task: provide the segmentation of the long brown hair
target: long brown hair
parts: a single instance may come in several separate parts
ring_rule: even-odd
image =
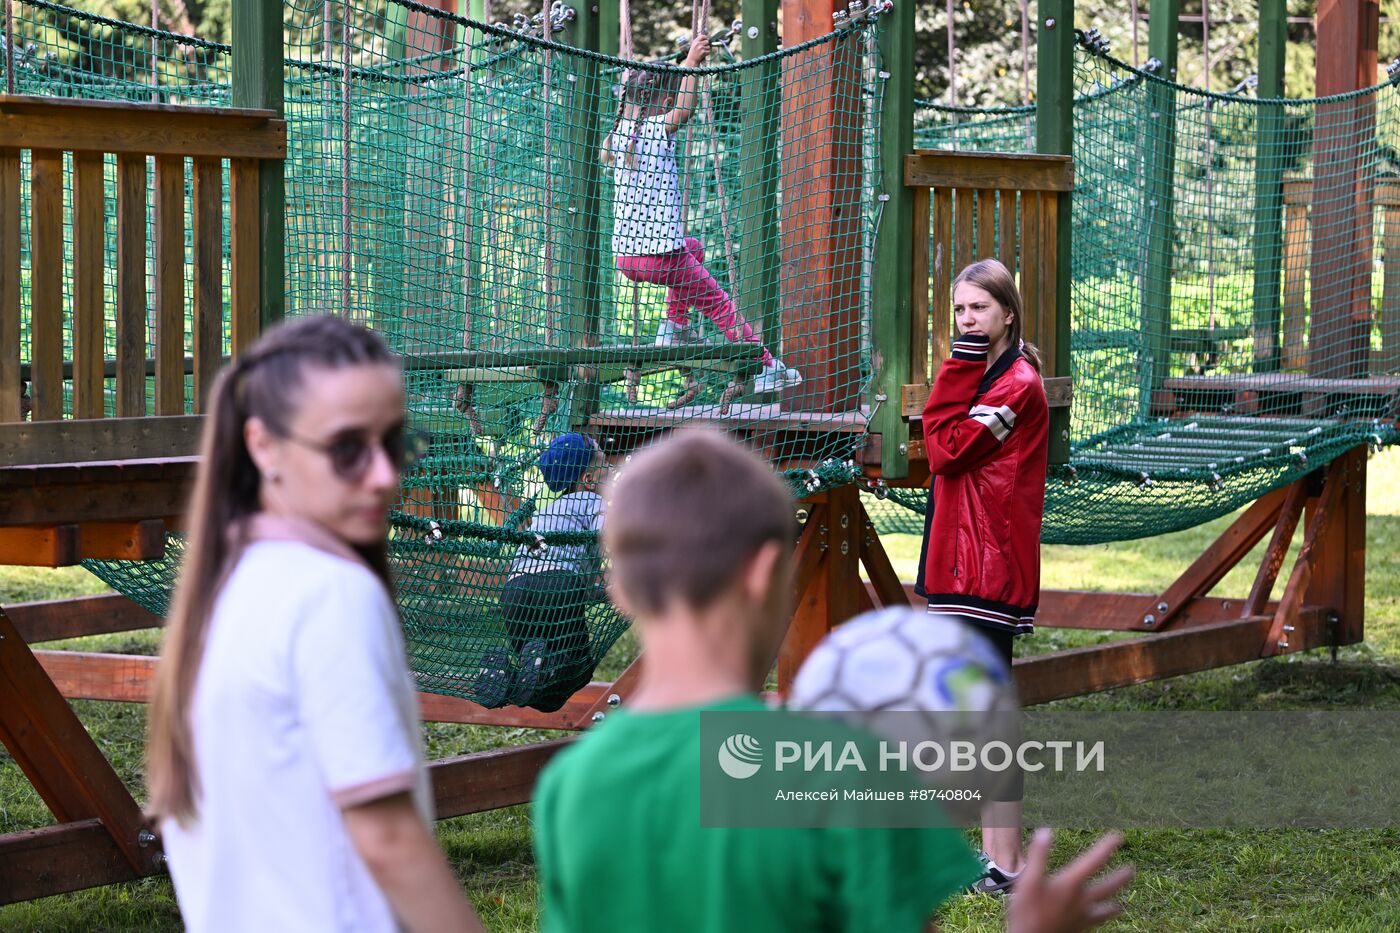
[[[1043,369],[1042,355],[1035,345],[1023,339],[1024,310],[1021,296],[1011,273],[1005,265],[996,258],[986,258],[967,266],[958,273],[951,287],[955,290],[959,284],[966,283],[982,288],[997,302],[1012,314],[1009,349],[1019,348],[1022,354],[1038,373]]]
[[[244,426],[250,417],[259,417],[275,435],[285,436],[310,370],[398,363],[376,334],[333,317],[311,317],[280,325],[267,332],[216,378],[202,436],[200,463],[186,519],[188,538],[170,611],[150,708],[147,766],[151,813],[186,823],[195,816],[198,785],[189,712],[210,618],[221,584],[243,543],[233,537],[247,518],[260,510],[261,477],[244,442]],[[385,542],[354,548],[392,593]]]

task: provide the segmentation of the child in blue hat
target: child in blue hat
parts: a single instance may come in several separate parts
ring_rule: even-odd
[[[541,455],[538,465],[546,486],[560,496],[537,511],[529,529],[539,537],[534,544],[519,547],[501,595],[501,610],[520,666],[512,684],[504,673],[511,665],[487,662],[488,673],[495,673],[503,696],[489,698],[551,711],[559,709],[570,696],[589,681],[591,670],[586,611],[589,604],[602,598],[601,549],[596,539],[583,543],[544,543],[544,535],[568,532],[601,532],[604,504],[597,490],[606,462],[599,447],[590,437],[570,432],[555,438]]]

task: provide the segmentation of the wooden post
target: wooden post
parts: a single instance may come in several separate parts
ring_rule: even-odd
[[[283,6],[278,0],[240,0],[232,5],[233,66],[231,100],[232,106],[271,109],[283,115]],[[261,253],[259,258],[261,319],[264,327],[285,317],[285,201],[284,166],[281,160],[272,159],[259,162],[259,218]]]
[[[737,310],[758,327],[763,340],[776,352],[783,334],[778,306],[778,287],[781,259],[777,189],[780,156],[778,130],[781,92],[781,66],[777,61],[739,71],[739,124],[743,129],[739,160],[739,177],[744,179],[744,194],[738,207],[738,284],[733,296]],[[746,62],[777,51],[778,0],[743,0],[740,14],[745,27],[740,47]]]
[[[1143,344],[1147,354],[1147,367],[1140,402],[1142,413],[1147,416],[1161,400],[1157,397],[1169,372],[1171,336],[1171,298],[1173,263],[1175,166],[1175,100],[1173,87],[1148,81],[1143,128],[1148,134],[1144,217],[1147,233],[1142,261],[1141,295],[1143,327]],[[1167,81],[1176,80],[1180,0],[1162,0],[1151,4],[1149,26],[1149,55],[1161,63],[1157,74]]]
[[[1278,371],[1280,362],[1280,277],[1284,249],[1282,228],[1284,155],[1283,148],[1284,107],[1266,103],[1257,108],[1256,168],[1253,247],[1254,257],[1254,368],[1256,372]],[[1286,49],[1286,0],[1260,0],[1258,97],[1270,101],[1283,98]]]
[[[782,156],[783,181],[781,303],[784,363],[801,370],[806,383],[784,394],[795,409],[835,413],[855,410],[861,402],[857,374],[860,355],[859,270],[862,263],[860,236],[861,208],[851,194],[860,190],[859,90],[854,46],[848,42],[821,45],[787,59],[784,66],[783,125],[792,132]],[[793,46],[831,32],[838,0],[782,0],[783,44]]]
[[[560,228],[567,231],[563,261],[564,279],[560,284],[565,325],[562,345],[591,347],[599,344],[604,279],[601,215],[601,167],[599,155],[610,114],[609,98],[601,78],[602,63],[582,56],[565,59],[561,56],[554,67],[574,67],[574,80],[565,84],[569,89],[567,134],[563,151],[565,184],[559,206],[567,220]],[[569,30],[570,44],[577,48],[598,52],[602,42],[600,14],[590,3],[575,4],[576,17]],[[581,428],[599,407],[599,384],[596,374],[585,373],[574,385],[570,421]],[[610,270],[606,271],[608,281],[612,281]]]
[[[803,528],[795,556],[795,608],[778,660],[778,687],[780,692],[786,692],[806,656],[834,626],[849,619],[869,606],[869,595],[858,577],[865,531],[859,491],[853,484],[831,490],[809,506],[809,517]]]
[[[1368,154],[1375,129],[1375,101],[1369,94],[1317,105],[1313,141],[1314,184],[1311,213],[1310,322],[1307,372],[1314,377],[1349,378],[1364,376],[1368,365],[1371,318],[1370,271],[1372,259],[1372,203],[1374,184]],[[1342,95],[1374,85],[1376,77],[1378,26],[1377,0],[1320,0],[1317,17],[1317,96]]]
[[[1074,40],[1074,0],[1042,0],[1039,9],[1036,128],[1038,153],[1072,155]],[[1049,255],[1045,271],[1053,275],[1054,288],[1039,289],[1039,306],[1032,311],[1040,323],[1046,377],[1070,374],[1071,193],[1038,196],[1043,206],[1041,226]],[[1069,462],[1069,407],[1050,408],[1049,437],[1049,463]],[[1022,285],[1041,270],[1022,267]],[[1023,241],[1035,238],[1035,230],[1022,228]],[[1011,215],[1003,200],[1003,224]]]
[[[879,288],[876,283],[908,283],[913,281],[913,238],[920,238],[926,248],[928,238],[926,209],[923,229],[915,228],[913,191],[904,185],[904,156],[913,150],[913,120],[915,19],[913,3],[897,3],[880,29],[881,72],[877,79],[883,83],[881,127],[881,194],[888,199],[882,204],[876,242],[872,281],[863,286],[881,296],[872,303],[872,340],[875,351],[875,378],[869,405],[873,414],[871,432],[881,436],[881,475],[888,479],[903,478],[908,475],[909,424],[903,415],[902,388],[911,381],[912,360],[909,346],[915,331],[926,335],[927,322],[924,313],[917,329],[913,325],[913,295],[902,287]],[[916,375],[920,382],[926,377],[922,370]],[[923,193],[923,203],[927,208],[927,192]],[[917,303],[926,313],[926,302]]]
[[[1320,533],[1325,546],[1319,547],[1314,567],[1303,598],[1303,604],[1323,606],[1335,613],[1336,643],[1344,645],[1360,642],[1364,637],[1364,612],[1366,529],[1366,491],[1367,449],[1362,445],[1334,460],[1326,469],[1325,482],[1338,485],[1330,512],[1326,515]],[[1317,503],[1312,502],[1308,510],[1309,522],[1316,510]]]

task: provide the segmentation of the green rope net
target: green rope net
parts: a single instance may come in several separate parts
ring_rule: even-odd
[[[1043,540],[1053,543],[1098,543],[1182,530],[1216,518],[1364,443],[1376,447],[1396,442],[1400,397],[1400,178],[1400,102],[1394,80],[1342,98],[1262,101],[1248,93],[1210,94],[1175,84],[1084,48],[1077,50],[1074,119],[1075,190],[1072,199],[1072,378],[1071,463],[1048,478]],[[1034,110],[957,111],[925,104],[916,119],[920,147],[1034,151]],[[922,533],[925,493],[892,489],[886,501],[869,503],[882,531]]]
[[[722,42],[698,73],[666,63],[627,62],[569,45],[583,35],[575,11],[559,4],[521,29],[475,23],[403,0],[289,0],[285,8],[286,214],[286,296],[289,315],[333,312],[375,328],[404,359],[411,420],[434,438],[427,459],[405,481],[404,500],[392,518],[391,555],[411,660],[422,688],[494,705],[513,703],[555,708],[582,684],[625,627],[599,590],[599,556],[581,497],[545,484],[539,461],[557,437],[583,431],[607,454],[623,454],[648,438],[686,423],[715,421],[746,437],[803,493],[851,482],[866,435],[871,368],[869,283],[879,199],[878,115],[883,91],[874,18],[851,22],[831,35],[747,62]],[[32,94],[191,104],[228,103],[229,48],[113,21],[38,0],[16,0],[16,90]],[[154,563],[88,562],[102,579],[154,611],[164,612],[182,544],[172,537],[170,556]],[[693,113],[671,137],[664,121],[694,87]]]

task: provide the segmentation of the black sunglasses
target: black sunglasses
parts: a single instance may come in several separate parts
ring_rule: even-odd
[[[303,446],[324,454],[328,459],[333,472],[338,478],[348,483],[359,483],[368,472],[373,462],[374,443],[362,436],[351,434],[337,436],[326,442],[317,442],[288,433],[285,437]],[[400,424],[386,432],[379,440],[379,445],[400,473],[406,472],[429,452],[432,436],[422,431],[407,429]]]

